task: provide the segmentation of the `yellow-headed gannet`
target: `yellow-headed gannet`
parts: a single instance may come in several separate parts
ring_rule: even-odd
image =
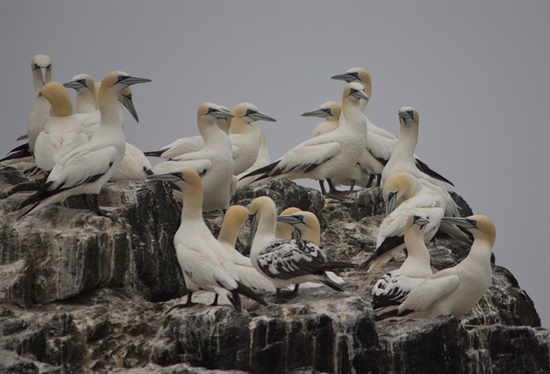
[[[87,74],[80,74],[73,77],[71,81],[64,83],[64,87],[75,89],[76,93],[77,111],[76,117],[80,121],[83,130],[90,140],[98,127],[101,119],[97,103],[96,91],[99,92],[100,83],[95,83],[92,77]],[[144,179],[149,175],[153,174],[152,167],[150,162],[139,148],[127,142],[124,156],[121,162],[109,180],[115,181]],[[119,101],[129,112],[136,121],[140,122],[132,100],[132,92],[129,86],[123,89],[118,97]]]
[[[254,181],[255,177],[248,177],[244,178],[245,175],[250,172],[266,165],[270,164],[270,157],[265,135],[262,129],[258,128],[262,138],[261,143],[256,160],[252,166],[242,173],[236,176],[237,180],[238,180],[237,185],[238,188],[248,185],[255,185]]]
[[[48,83],[42,88],[41,93],[50,104],[50,111],[43,131],[40,132],[36,140],[34,153],[36,165],[45,172],[49,173],[57,162],[66,154],[88,142],[86,134],[82,132],[80,123],[73,114],[72,103],[70,96],[65,87],[59,82],[52,81]]]
[[[298,179],[305,178],[328,181],[331,193],[336,191],[329,179],[341,177],[347,177],[351,166],[357,163],[365,147],[366,127],[364,116],[360,109],[359,104],[361,100],[368,100],[364,87],[356,82],[346,85],[342,95],[342,111],[345,115],[346,121],[335,130],[326,134],[312,138],[298,145],[285,154],[282,158],[264,167],[251,172],[246,176],[259,175],[258,180],[274,177],[287,177],[291,179]]]
[[[480,215],[475,215],[465,218],[453,218],[445,217],[444,220],[448,220],[470,233],[474,240],[467,257],[454,267],[444,269],[434,274],[417,285],[409,294],[406,299],[398,308],[398,315],[413,318],[433,318],[443,315],[453,315],[459,320],[474,307],[489,288],[492,279],[491,256],[496,234],[495,226],[492,220],[486,216]]]
[[[325,134],[334,130],[337,128],[341,112],[341,103],[333,101],[329,101],[322,104],[318,109],[303,113],[302,116],[309,117],[319,117],[325,119],[325,120],[317,125],[314,130],[312,136],[313,137]],[[350,186],[350,191],[353,190],[354,185],[367,186],[370,180],[368,171],[363,168],[359,163],[358,163],[351,167],[352,173],[350,177],[341,177],[331,180],[334,187],[341,185]],[[325,191],[324,181],[318,180],[322,191]]]
[[[277,291],[277,302],[281,302],[281,295],[280,290],[291,284],[295,285],[294,291],[290,294],[291,298],[297,294],[300,283],[309,282],[320,282],[337,291],[344,291],[344,289],[329,278],[325,271],[333,269],[354,267],[353,264],[342,262],[327,262],[325,256],[318,246],[308,241],[297,239],[277,239],[275,235],[277,216],[276,206],[272,199],[266,196],[255,198],[250,204],[249,211],[254,221],[256,229],[251,249],[250,258],[253,264],[259,272],[272,281]]]
[[[445,201],[437,192],[425,186],[415,177],[408,173],[398,173],[389,178],[383,186],[383,196],[386,203],[386,210],[388,214],[380,225],[375,250],[371,257],[364,262],[360,267],[368,267],[369,271],[378,267],[390,260],[393,254],[405,248],[404,235],[407,221],[411,214],[428,217],[430,222],[426,226],[423,239],[427,242],[432,239],[438,230],[445,210]],[[396,202],[401,202],[398,206],[394,209]]]
[[[167,159],[174,158],[187,153],[195,152],[203,148],[204,143],[201,135],[195,136],[180,138],[156,151],[148,151],[143,153],[149,157],[159,157]],[[227,118],[218,118],[217,123],[221,130],[228,134],[232,118],[233,117]],[[224,111],[231,112],[228,108],[224,106],[220,106]],[[238,150],[239,149],[234,149],[234,155]]]
[[[282,221],[277,220],[275,235],[277,239],[299,239],[300,234],[293,225]],[[289,207],[282,211],[279,215],[289,215],[297,212],[301,212],[300,208],[294,207]]]
[[[232,205],[225,213],[222,225],[218,237],[218,241],[222,244],[224,248],[231,257],[236,267],[239,277],[240,282],[255,292],[276,292],[273,283],[260,274],[253,266],[251,260],[236,249],[235,247],[238,235],[241,228],[244,223],[249,217],[249,212],[246,207],[238,205]]]
[[[372,305],[377,319],[383,319],[397,314],[397,309],[414,287],[419,283],[433,274],[430,263],[430,255],[426,247],[424,240],[424,231],[430,221],[429,217],[425,217],[412,214],[407,220],[404,239],[408,254],[406,259],[399,269],[388,272],[375,283],[372,289]]]
[[[149,180],[163,180],[176,184],[182,193],[183,205],[180,225],[174,237],[174,245],[178,261],[183,274],[188,294],[187,303],[175,307],[185,307],[193,305],[192,293],[201,289],[226,297],[237,310],[241,311],[241,303],[239,294],[249,297],[265,306],[267,304],[251,290],[239,281],[239,274],[230,254],[225,250],[223,245],[214,237],[202,218],[203,190],[201,179],[194,169],[184,168],[177,171],[150,176]]]
[[[235,165],[234,175],[239,175],[251,167],[255,162],[258,156],[262,141],[261,131],[252,123],[258,121],[276,122],[275,119],[260,112],[258,108],[252,104],[244,102],[236,105],[232,108],[231,112],[234,116],[231,122],[229,139],[232,145],[238,148],[238,154],[234,156]]]
[[[98,98],[98,103],[101,114],[101,123],[90,141],[62,157],[55,165],[41,190],[31,196],[22,202],[20,208],[33,204],[32,208],[26,211],[23,215],[27,214],[32,211],[62,200],[72,195],[85,194],[93,195],[93,204],[89,207],[99,214],[103,214],[97,203],[97,197],[102,187],[106,183],[120,163],[124,154],[126,145],[123,129],[124,125],[124,112],[118,100],[118,96],[123,88],[138,83],[151,82],[147,79],[134,77],[120,71],[113,71],[105,76],[102,81]]]
[[[371,186],[375,176],[376,178],[376,185],[380,185],[382,180],[381,176],[384,166],[389,160],[397,142],[397,137],[393,134],[385,130],[374,125],[366,116],[368,134],[366,145],[367,152],[364,152],[363,156],[360,162],[361,166],[370,174],[370,180],[367,185]],[[356,67],[348,70],[346,73],[333,76],[332,79],[341,80],[348,82],[356,81],[362,83],[365,87],[368,96],[370,97],[372,88],[370,75],[364,68]],[[419,159],[415,157],[416,165],[420,170],[437,179],[453,185],[450,181],[431,169],[423,162]],[[363,113],[367,102],[362,102]],[[340,117],[340,121],[345,120]]]
[[[204,197],[202,208],[204,212],[227,209],[230,205],[232,185],[234,181],[233,175],[234,165],[232,146],[227,134],[219,128],[217,122],[217,118],[231,118],[232,114],[224,110],[217,104],[206,102],[200,105],[197,111],[197,124],[205,145],[201,150],[181,155],[173,159],[162,162],[153,167],[154,174],[161,174],[178,170],[185,167],[194,169],[201,177]]]

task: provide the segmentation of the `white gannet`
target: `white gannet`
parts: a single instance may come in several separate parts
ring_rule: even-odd
[[[406,259],[402,264],[400,268],[389,272],[383,275],[374,285],[372,289],[372,306],[377,319],[383,319],[397,314],[397,309],[414,287],[419,283],[433,274],[430,263],[430,255],[426,247],[424,240],[424,231],[430,221],[429,217],[418,216],[413,214],[407,220],[404,238],[408,254]]]
[[[422,183],[440,193],[445,200],[446,204],[445,216],[460,217],[458,207],[446,189],[438,183],[431,177],[417,168],[415,161],[414,153],[418,139],[419,127],[419,116],[418,112],[415,108],[406,106],[401,108],[398,112],[400,123],[400,137],[390,159],[384,168],[382,175],[382,180],[383,184],[392,174],[399,172],[406,172],[411,174],[422,181]]]
[[[229,138],[232,145],[238,148],[238,154],[234,156],[235,166],[234,175],[239,175],[251,167],[255,162],[258,156],[262,141],[262,137],[260,131],[252,122],[259,121],[276,122],[275,119],[260,112],[257,107],[252,104],[244,102],[233,107],[231,111],[234,117],[231,122]]]
[[[211,212],[217,210],[224,210],[229,207],[231,198],[231,189],[234,182],[233,174],[234,164],[232,146],[227,134],[220,129],[217,124],[217,118],[231,118],[232,114],[224,110],[217,104],[206,102],[200,105],[197,111],[197,123],[205,144],[201,150],[185,154],[158,164],[153,168],[154,174],[161,174],[178,170],[184,167],[192,168],[201,176],[204,196],[202,208],[204,212]]]
[[[250,258],[256,269],[267,278],[272,281],[277,291],[277,302],[281,302],[281,295],[280,290],[291,284],[295,285],[294,291],[290,294],[291,298],[297,294],[300,283],[311,282],[320,282],[337,291],[343,292],[345,290],[329,278],[325,271],[333,269],[354,267],[353,264],[342,262],[327,262],[325,256],[318,246],[309,241],[297,239],[277,239],[275,235],[277,216],[276,206],[272,199],[266,196],[255,198],[250,204],[249,211],[256,225],[256,230],[252,244]]]
[[[254,181],[255,177],[249,177],[243,178],[247,173],[269,164],[270,162],[270,157],[265,135],[262,129],[258,128],[259,133],[260,132],[262,139],[256,160],[252,166],[242,173],[236,176],[237,180],[238,180],[237,185],[238,188],[251,184],[255,184]]]
[[[32,211],[65,199],[71,195],[86,194],[93,195],[93,204],[89,207],[99,214],[105,214],[98,208],[97,197],[103,185],[107,182],[122,159],[126,144],[123,130],[124,124],[124,113],[122,107],[118,101],[118,96],[123,88],[133,84],[151,82],[147,79],[134,77],[120,71],[113,71],[103,78],[98,98],[99,109],[101,113],[101,123],[90,141],[62,157],[55,165],[41,190],[24,200],[21,204],[20,208],[33,204],[22,216]]]
[[[39,94],[45,84],[51,82],[52,65],[52,61],[50,57],[42,54],[38,54],[33,57],[31,67],[33,74],[34,98],[31,112],[27,127],[27,132],[29,148],[31,152],[34,152],[35,143],[39,133],[43,130],[48,117],[50,105],[46,99]]]
[[[45,172],[49,173],[57,162],[66,154],[88,142],[86,134],[82,132],[80,123],[73,114],[72,103],[70,96],[65,87],[59,82],[52,81],[46,84],[41,90],[41,94],[50,104],[50,111],[43,130],[37,136],[34,153],[36,165]]]
[[[356,164],[365,146],[366,132],[366,126],[363,114],[360,110],[359,103],[362,99],[369,100],[361,83],[354,82],[346,85],[342,95],[342,113],[345,113],[346,121],[335,130],[326,134],[312,138],[298,145],[289,151],[280,159],[264,167],[247,174],[246,176],[260,175],[257,180],[274,177],[287,177],[291,179],[298,179],[305,178],[328,181],[331,193],[336,191],[329,179],[343,177],[347,177],[351,166]]]
[[[317,117],[325,119],[315,127],[312,136],[313,137],[325,134],[334,130],[337,128],[341,112],[342,104],[334,101],[329,101],[324,103],[317,109],[303,113],[302,116],[309,117]],[[342,178],[342,177],[331,180],[334,187],[341,185],[350,186],[350,192],[355,185],[364,186],[368,186],[370,179],[369,173],[358,163],[350,168],[352,168],[352,174],[350,178],[346,177]],[[324,181],[318,180],[322,191],[325,190]]]
[[[218,235],[218,241],[222,244],[224,248],[231,257],[236,267],[239,277],[240,282],[255,292],[276,292],[273,283],[260,274],[254,267],[249,257],[245,256],[235,248],[238,234],[243,224],[249,217],[249,212],[246,207],[238,205],[232,205],[225,213],[220,231]]]
[[[94,82],[93,78],[87,74],[78,74],[72,78],[72,80],[63,84],[65,87],[74,89],[76,93],[77,112],[76,117],[80,122],[83,130],[90,140],[99,125],[101,119],[99,110],[97,107],[97,99],[96,92],[99,92],[100,83]],[[150,162],[139,148],[127,142],[124,156],[121,162],[109,180],[115,181],[144,179],[149,175],[153,175],[152,166]],[[130,86],[123,88],[118,99],[129,112],[138,123],[140,121],[132,101],[132,92]]]
[[[474,307],[489,288],[492,279],[491,256],[496,234],[495,226],[492,220],[486,216],[480,215],[475,215],[465,218],[453,218],[447,217],[443,219],[449,221],[470,233],[474,240],[467,257],[454,267],[444,269],[434,274],[417,285],[409,294],[406,299],[398,308],[398,315],[413,318],[433,318],[443,315],[453,315],[459,320]]]
[[[198,151],[204,147],[204,143],[201,135],[195,136],[180,138],[156,151],[148,151],[143,153],[149,157],[158,157],[166,159],[174,158],[184,154]],[[233,117],[227,118],[218,118],[217,123],[221,130],[228,134],[232,118]],[[229,108],[219,105],[225,111],[230,112]],[[234,149],[235,154],[239,149]]]
[[[188,296],[186,304],[177,305],[176,307],[185,307],[193,305],[192,294],[200,289],[213,292],[219,295],[226,297],[237,310],[241,312],[241,303],[239,294],[249,297],[264,305],[268,305],[251,290],[239,281],[239,274],[233,261],[232,256],[228,254],[223,245],[214,237],[202,218],[203,190],[201,179],[194,169],[184,168],[179,170],[165,174],[151,175],[148,179],[153,180],[168,181],[177,185],[182,193],[183,203],[180,225],[174,237],[174,245],[178,261],[184,277]]]
[[[383,186],[383,197],[386,202],[386,210],[388,214],[381,223],[378,232],[375,252],[360,267],[368,267],[369,271],[382,265],[391,259],[393,254],[405,248],[404,235],[407,221],[411,214],[428,217],[430,222],[426,226],[424,233],[424,239],[426,243],[433,238],[438,230],[445,211],[445,201],[438,193],[425,186],[412,175],[408,173],[399,173],[391,176]],[[394,209],[395,203],[401,203]]]
[[[366,117],[368,134],[366,145],[367,152],[364,152],[362,160],[360,161],[361,165],[370,175],[369,187],[372,183],[375,176],[376,178],[376,185],[381,185],[381,174],[385,164],[389,161],[397,142],[397,137],[393,134],[383,129],[376,126]],[[333,79],[349,82],[357,81],[364,85],[368,96],[370,97],[372,87],[370,74],[363,68],[357,67],[348,70],[346,73],[337,75],[330,77]],[[437,179],[453,185],[450,181],[431,169],[426,164],[415,156],[416,165],[420,170]],[[362,101],[362,109],[363,113],[367,103]]]

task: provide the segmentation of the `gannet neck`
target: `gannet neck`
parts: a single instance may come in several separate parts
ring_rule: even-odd
[[[197,123],[199,131],[203,139],[205,145],[214,144],[217,142],[229,141],[227,134],[219,127],[220,121],[224,121],[232,118],[232,114],[225,110],[219,105],[209,102],[205,102],[200,105],[197,111]]]
[[[109,73],[102,81],[98,93],[98,107],[101,114],[101,124],[105,125],[118,124],[124,124],[124,113],[121,105],[118,100],[119,95],[122,87],[118,85],[114,85],[114,81],[116,78],[113,73]]]
[[[38,96],[43,86],[47,83],[51,82],[52,62],[51,58],[48,55],[38,54],[33,57],[31,64],[31,68],[33,73],[33,77],[34,97]]]
[[[361,109],[361,98],[365,98],[368,100],[366,95],[364,92],[364,87],[359,82],[351,82],[353,83],[348,83],[344,89],[342,97],[342,112],[341,116],[343,116],[345,120],[341,125],[346,126],[351,126],[366,131],[366,120]]]
[[[226,211],[222,225],[218,236],[218,240],[226,243],[234,247],[236,243],[239,232],[244,222],[248,219],[249,213],[248,209],[246,207],[238,205],[233,205]]]
[[[313,213],[306,211],[303,212],[305,226],[306,226],[302,233],[302,239],[307,240],[312,242],[319,247],[320,244],[320,233],[321,235],[320,224],[318,218]]]
[[[249,209],[250,214],[258,216],[258,223],[256,232],[253,243],[252,250],[256,249],[261,250],[261,245],[253,245],[258,241],[257,239],[264,241],[271,241],[275,239],[275,235],[277,218],[277,212],[275,204],[272,199],[266,196],[262,196],[257,198],[251,202]]]
[[[72,107],[72,102],[70,97],[66,89],[61,83],[57,82],[49,82],[42,88],[41,93],[51,105],[50,110],[50,115],[56,117],[60,117],[69,116],[73,114]]]
[[[74,76],[71,81],[64,83],[64,86],[68,88],[73,88],[76,92],[76,113],[89,113],[94,112],[99,109],[97,107],[96,88],[96,84],[91,76],[87,74],[79,74]]]
[[[186,168],[181,170],[181,171],[183,181],[177,185],[180,187],[183,193],[182,202],[183,200],[183,205],[181,214],[182,220],[202,220],[203,189],[201,180],[198,174],[192,169]]]
[[[412,268],[419,267],[430,262],[430,255],[426,248],[424,237],[424,232],[429,221],[429,217],[420,217],[413,214],[408,219],[406,225],[404,237],[405,247],[407,248],[408,254],[407,258],[400,269],[408,267]]]

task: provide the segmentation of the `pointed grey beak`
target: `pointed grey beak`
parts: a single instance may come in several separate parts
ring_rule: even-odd
[[[24,140],[28,139],[28,134],[25,134],[20,136],[15,140],[18,141]]]
[[[430,218],[417,216],[415,215],[413,218],[413,224],[416,224],[421,227],[424,226],[425,226],[430,222],[429,219]]]
[[[410,119],[411,121],[413,118],[413,113],[409,111],[399,111],[398,115],[404,120]]]
[[[142,78],[130,76],[125,76],[124,78],[120,80],[122,82],[128,86],[141,83],[146,83],[151,82],[151,80],[146,78]]]
[[[174,182],[179,182],[183,181],[182,174],[178,172],[179,173],[171,173],[157,174],[151,175],[147,177],[148,180],[157,181],[166,181],[176,183]]]
[[[73,80],[75,81],[71,81],[63,83],[63,85],[64,87],[73,89],[78,90],[86,86],[83,84],[78,80]]]
[[[322,109],[321,108],[301,114],[301,116],[306,117],[310,117],[325,118],[330,116],[333,114],[331,114],[329,109]]]
[[[386,216],[388,215],[394,210],[396,201],[397,193],[398,192],[390,192],[388,196],[388,200],[386,203]]]
[[[46,75],[48,68],[46,67],[40,67],[40,74],[42,82],[45,86],[46,82],[47,84],[46,79]]]
[[[355,97],[359,99],[364,99],[368,101],[369,99],[369,98],[363,91],[355,90],[352,89],[352,92],[350,92],[350,95]]]
[[[276,122],[276,120],[275,119],[260,112],[256,112],[246,115],[254,121],[259,121]]]
[[[292,215],[279,215],[281,216],[277,216],[277,221],[289,224],[293,226],[294,226],[304,222]]]
[[[474,221],[476,220],[465,217],[466,218],[460,217],[442,217],[441,221],[445,221],[450,222],[461,228],[463,228],[467,230],[473,229],[477,229],[477,221]]]
[[[222,118],[227,119],[232,118],[235,116],[229,112],[222,110],[215,110],[210,112],[209,113],[209,114],[217,118]]]
[[[331,77],[331,79],[340,80],[348,82],[348,83],[353,81],[357,80],[357,77],[349,73],[345,73],[343,74],[335,75]]]
[[[134,106],[132,98],[132,94],[128,94],[128,95],[121,94],[119,97],[119,101],[123,104],[124,108],[125,106],[129,112],[136,121],[137,122],[139,122],[139,118],[136,110]]]

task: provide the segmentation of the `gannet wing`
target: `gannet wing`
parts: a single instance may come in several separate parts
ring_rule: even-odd
[[[411,291],[406,299],[399,308],[398,315],[403,315],[415,311],[424,311],[430,308],[434,303],[453,292],[459,286],[459,276],[454,274],[439,276],[435,275],[422,281]]]

